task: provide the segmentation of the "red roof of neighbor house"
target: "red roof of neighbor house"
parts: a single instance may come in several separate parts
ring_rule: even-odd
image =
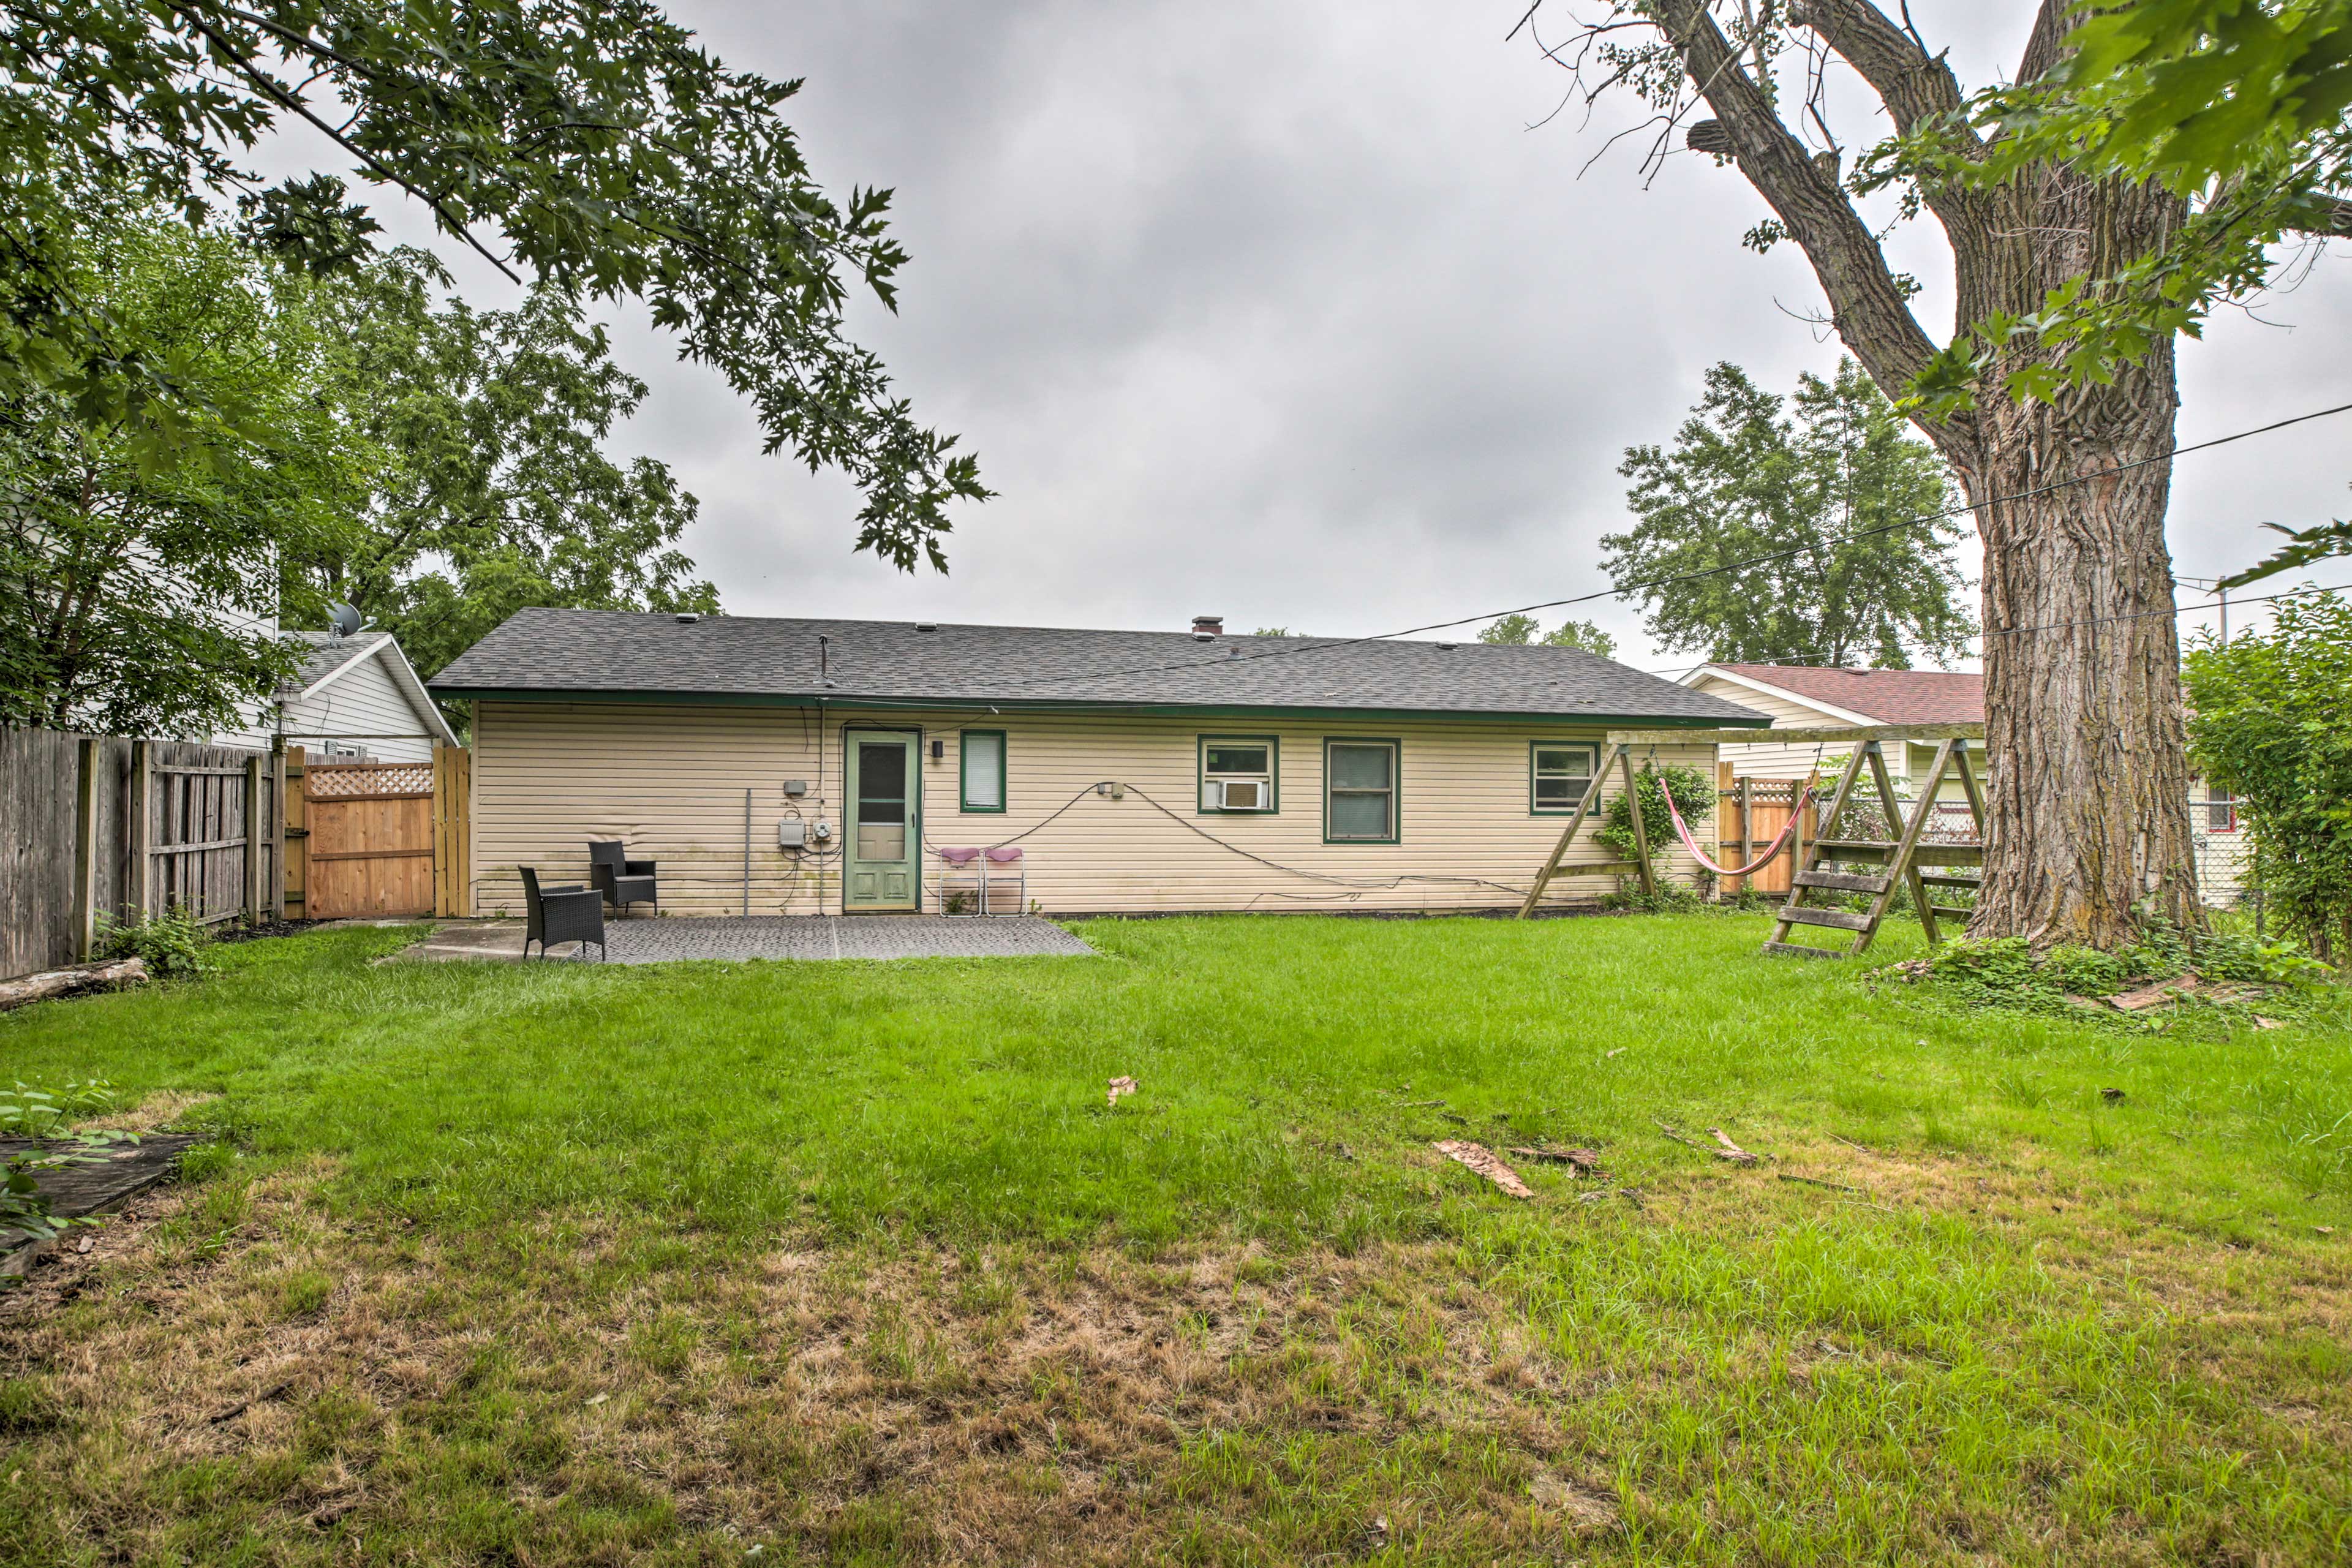
[[[1826,703],[1886,724],[1932,724],[1983,722],[1985,716],[1982,674],[1972,672],[1860,669],[1764,664],[1725,663],[1707,666],[1780,689],[1799,699]]]

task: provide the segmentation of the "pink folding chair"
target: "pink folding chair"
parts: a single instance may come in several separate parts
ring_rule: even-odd
[[[989,913],[989,903],[998,896],[998,889],[1010,887],[1013,893],[1012,913],[1024,913],[1027,906],[1025,885],[1025,858],[1022,847],[1007,845],[985,849],[985,864],[982,872],[982,912]]]
[[[985,912],[985,877],[980,863],[982,852],[978,847],[942,847],[936,851],[941,864],[937,879],[938,908],[943,915],[967,914],[977,916]]]

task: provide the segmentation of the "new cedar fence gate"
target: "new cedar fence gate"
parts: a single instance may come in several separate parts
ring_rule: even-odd
[[[437,747],[432,763],[378,763],[308,760],[299,746],[288,752],[289,816],[287,898],[289,911],[310,919],[431,915],[459,916],[470,913],[469,754],[461,748]]]

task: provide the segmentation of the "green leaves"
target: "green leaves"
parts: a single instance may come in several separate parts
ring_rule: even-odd
[[[642,457],[624,463],[606,452],[608,438],[640,406],[647,387],[613,362],[605,336],[562,290],[541,284],[515,310],[482,312],[438,297],[439,273],[428,256],[404,249],[313,291],[336,321],[347,416],[383,455],[361,531],[348,551],[319,563],[329,589],[398,635],[410,659],[428,677],[513,612],[527,605],[719,612],[717,593],[676,545],[698,507],[663,464]]]
[[[816,185],[780,109],[798,87],[726,68],[647,0],[411,0],[387,5],[344,0],[19,0],[0,34],[0,158],[16,177],[0,185],[0,396],[59,391],[93,363],[174,414],[152,424],[168,443],[194,391],[159,367],[135,376],[118,331],[67,282],[73,240],[99,202],[169,202],[191,213],[255,183],[236,159],[268,132],[299,121],[337,146],[355,178],[422,201],[442,228],[514,276],[535,278],[572,301],[639,300],[689,358],[712,366],[758,411],[768,449],[845,471],[865,493],[857,542],[908,570],[922,560],[942,569],[950,504],[987,498],[974,460],[950,437],[919,425],[878,360],[846,339],[841,317],[853,285],[891,307],[905,253],[887,233],[887,190],[853,189],[843,204]],[[247,233],[274,254],[319,276],[350,271],[365,256],[375,224],[332,175],[317,174],[245,198]]]
[[[366,494],[374,455],[341,416],[330,328],[309,300],[229,235],[153,216],[90,227],[72,247],[55,251],[61,283],[105,329],[112,358],[85,358],[53,386],[0,397],[0,720],[132,733],[186,733],[235,725],[240,705],[265,698],[299,657],[274,637],[278,618],[310,621],[320,607],[308,564],[343,547]]]
[[[2123,256],[2051,291],[2032,313],[1968,322],[1958,339],[1917,378],[1906,406],[1943,417],[1969,405],[1991,384],[2015,397],[2050,401],[2073,388],[2112,382],[2116,371],[2176,334],[2194,335],[2215,305],[2249,297],[2266,285],[2287,237],[2346,232],[2352,220],[2344,195],[2352,184],[2352,0],[2139,0],[2135,4],[2077,6],[2066,53],[2049,76],[1978,93],[1957,114],[1936,118],[1874,151],[1864,163],[1868,187],[1904,180],[1996,195],[2056,165],[2072,166],[2124,180],[2158,182],[2192,199],[2188,220],[2144,254]]]
[[[2352,605],[2332,594],[2280,601],[2269,632],[2207,641],[2189,651],[2183,663],[2192,759],[2211,783],[2236,794],[2253,850],[2253,880],[2284,926],[2308,941],[2319,958],[2340,964],[2352,954],[2352,732],[2342,721],[2345,693],[2352,690]]]
[[[1945,511],[1955,493],[1947,468],[1928,446],[1905,434],[1892,407],[1860,367],[1848,359],[1830,382],[1805,375],[1793,400],[1762,392],[1739,367],[1724,363],[1707,372],[1706,395],[1669,448],[1630,447],[1622,465],[1635,525],[1601,540],[1615,586],[1643,600],[1649,631],[1666,647],[1726,660],[1841,663],[1860,660],[1905,668],[1914,647],[1940,658],[1964,652],[1976,626],[1954,599],[1962,584],[1949,552],[1959,525],[1946,519],[1891,529],[1887,526]]]
[[[2291,542],[2252,568],[2222,579],[2220,584],[2223,589],[2240,587],[2281,573],[2336,557],[2352,556],[2352,521],[2336,520],[2303,530],[2294,530],[2271,522],[2263,526],[2286,536]]]

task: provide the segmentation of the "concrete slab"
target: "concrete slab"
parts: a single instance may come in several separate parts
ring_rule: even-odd
[[[699,960],[796,959],[812,960],[940,957],[1089,956],[1095,951],[1059,925],[1032,917],[860,916],[613,919],[606,922],[611,963],[643,963]],[[509,920],[445,924],[425,942],[402,952],[399,960],[416,962],[462,961],[520,962],[523,957],[524,922]],[[583,956],[574,944],[558,944],[553,960],[569,961]],[[592,944],[585,952],[586,962],[597,962]]]

